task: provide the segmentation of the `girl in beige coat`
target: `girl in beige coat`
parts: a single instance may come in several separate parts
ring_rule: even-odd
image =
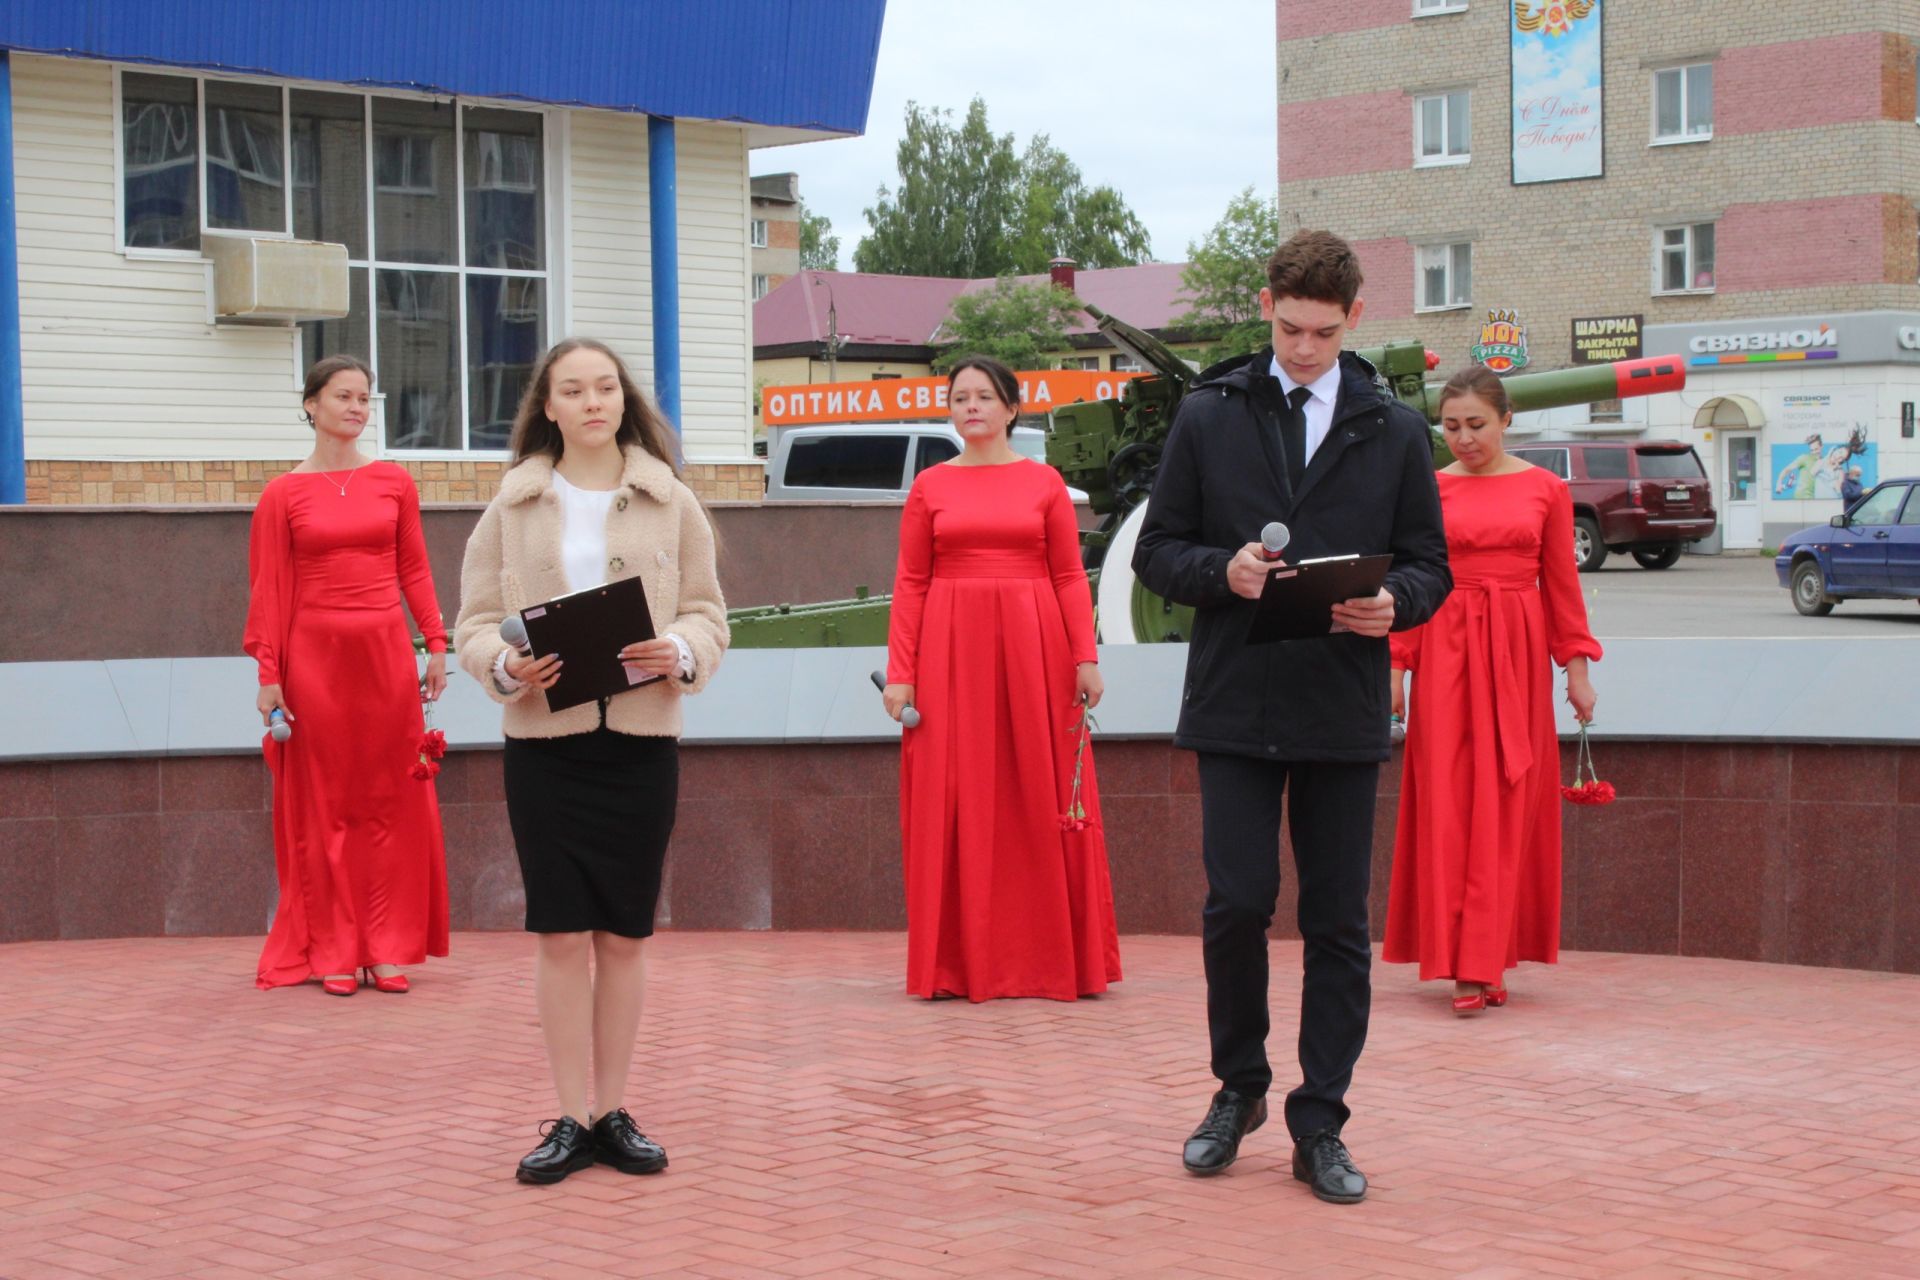
[[[677,750],[682,698],[705,687],[729,642],[725,608],[716,578],[714,540],[705,511],[679,476],[671,430],[646,401],[617,357],[600,342],[565,339],[543,357],[517,415],[511,439],[515,463],[468,541],[454,644],[461,664],[504,707],[504,775],[508,811],[526,891],[526,928],[538,936],[535,993],[562,1114],[516,1171],[522,1182],[556,1182],[597,1159],[630,1173],[654,1173],[667,1165],[666,1152],[641,1133],[623,1105],[645,986],[644,939],[650,936],[677,793]],[[624,645],[619,656],[645,683],[602,701],[551,713],[542,692],[559,677],[560,656],[522,654],[499,637],[500,622],[518,610],[608,581],[640,577],[659,635]],[[596,1111],[588,1110],[589,1071]]]

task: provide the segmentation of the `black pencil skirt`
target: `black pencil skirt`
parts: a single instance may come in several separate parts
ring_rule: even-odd
[[[525,929],[535,933],[603,931],[634,938],[651,937],[667,847],[674,823],[678,788],[677,742],[672,738],[630,736],[603,729],[551,739],[505,739],[503,784],[526,895]]]

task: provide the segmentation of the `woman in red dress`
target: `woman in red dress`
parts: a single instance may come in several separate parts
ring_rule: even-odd
[[[1454,979],[1454,1011],[1465,1015],[1507,1002],[1504,972],[1524,960],[1552,963],[1557,960],[1561,893],[1561,794],[1550,660],[1567,670],[1566,698],[1582,723],[1593,717],[1595,694],[1586,667],[1602,653],[1588,626],[1572,548],[1573,516],[1566,484],[1551,473],[1508,455],[1502,443],[1512,412],[1501,380],[1481,365],[1455,375],[1441,391],[1442,428],[1456,460],[1438,475],[1454,591],[1429,623],[1392,637],[1393,711],[1406,709],[1405,672],[1414,671],[1383,959],[1419,963],[1421,979]]]
[[[917,996],[1073,998],[1099,992],[1121,978],[1115,920],[1091,751],[1079,752],[1081,717],[1102,698],[1091,600],[1072,503],[1057,471],[1017,454],[1008,441],[1020,400],[1015,376],[997,361],[969,356],[948,375],[949,411],[966,447],[959,457],[919,473],[904,507],[890,625],[886,708],[897,719],[911,703],[922,721],[902,737],[901,813],[908,930],[907,990]]]
[[[267,484],[252,519],[250,546],[251,597],[243,648],[258,663],[258,707],[265,725],[282,715],[290,731],[284,741],[262,740],[274,781],[273,819],[280,898],[258,967],[257,985],[264,989],[320,977],[325,992],[346,997],[357,991],[361,971],[378,991],[404,994],[410,983],[399,967],[448,954],[448,910],[441,825],[433,781],[414,776],[423,754],[422,686],[400,601],[403,594],[429,649],[424,694],[434,700],[444,688],[447,638],[433,589],[414,482],[402,468],[365,457],[355,445],[369,418],[371,373],[355,358],[335,355],[313,365],[306,380],[303,405],[316,434],[315,449],[297,468]]]

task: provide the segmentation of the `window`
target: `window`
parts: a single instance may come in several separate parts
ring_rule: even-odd
[[[1848,513],[1853,523],[1867,525],[1888,525],[1893,523],[1900,510],[1909,486],[1895,484],[1885,486],[1868,495]]]
[[[1471,243],[1461,243],[1421,246],[1416,251],[1416,269],[1419,280],[1419,296],[1415,310],[1426,311],[1463,307],[1470,305],[1471,287]]]
[[[1511,451],[1515,457],[1551,472],[1563,480],[1569,477],[1568,454],[1566,449],[1550,448],[1516,448]]]
[[[754,248],[768,248],[768,222],[764,219],[751,219],[750,224],[750,245]]]
[[[901,488],[909,438],[904,435],[859,434],[804,437],[793,440],[788,454],[785,483],[789,487],[874,489],[891,491]]]
[[[1442,94],[1417,97],[1414,101],[1415,123],[1415,165],[1420,166],[1463,164],[1470,159],[1470,116],[1468,91],[1461,90]]]
[[[753,274],[752,279],[752,298],[756,301],[763,297],[770,291],[769,276],[765,274]]]
[[[1683,450],[1643,448],[1636,450],[1639,479],[1655,480],[1704,479],[1704,471],[1695,453],[1690,448]]]
[[[915,464],[915,474],[958,455],[960,451],[960,446],[944,436],[922,436],[918,442]]]
[[[1710,292],[1714,289],[1715,249],[1715,223],[1698,224],[1661,228],[1656,233],[1655,294]]]
[[[1413,0],[1413,16],[1417,18],[1430,15],[1465,12],[1468,7],[1468,0]]]
[[[1114,372],[1145,372],[1145,367],[1141,362],[1130,355],[1123,353],[1119,353],[1111,356],[1110,369]]]
[[[1920,497],[1912,497],[1906,504],[1901,516],[1900,523],[1909,526],[1920,525]]]
[[[1594,480],[1626,479],[1628,475],[1628,462],[1627,451],[1623,449],[1598,447],[1585,449],[1582,454],[1586,478]]]
[[[344,243],[349,261],[350,315],[300,324],[302,362],[344,352],[372,363],[384,402],[384,450],[504,450],[514,411],[549,334],[545,120],[539,112],[127,70],[121,73],[122,232],[126,248],[198,251],[207,232],[241,231]]]
[[[1060,363],[1063,369],[1090,371],[1100,371],[1102,362],[1101,357],[1096,355],[1085,357],[1064,357]]]
[[[1710,139],[1712,134],[1713,67],[1711,63],[1699,63],[1684,66],[1665,68],[1654,72],[1654,143],[1703,141]]]

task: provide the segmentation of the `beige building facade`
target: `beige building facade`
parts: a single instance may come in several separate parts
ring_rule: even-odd
[[[1535,21],[1542,6],[1480,0],[1277,0],[1278,174],[1282,228],[1328,227],[1356,242],[1368,276],[1361,339],[1417,338],[1439,355],[1441,373],[1469,364],[1492,312],[1509,313],[1526,332],[1527,372],[1574,364],[1574,321],[1631,318],[1671,347],[1734,332],[1794,333],[1809,316],[1858,331],[1899,328],[1888,316],[1920,309],[1920,101],[1915,94],[1920,5],[1832,5],[1802,0],[1738,7],[1701,0],[1604,0],[1531,49],[1515,36],[1516,13]],[[1759,508],[1742,516],[1737,542],[1755,547],[1836,508],[1751,492],[1751,480],[1800,427],[1737,416],[1730,394],[1753,406],[1832,391],[1858,415],[1863,381],[1875,385],[1868,431],[1883,475],[1920,471],[1920,452],[1899,422],[1915,391],[1902,364],[1825,363],[1828,354],[1722,360],[1728,351],[1690,350],[1689,392],[1520,424],[1539,431],[1643,432],[1692,440],[1715,480],[1719,506],[1742,493]],[[1591,111],[1576,114],[1567,77],[1533,80],[1537,48],[1557,57],[1583,36],[1598,40],[1598,92]],[[1590,147],[1598,176],[1529,182],[1527,149],[1539,144]],[[1569,123],[1535,125],[1552,112]]]

